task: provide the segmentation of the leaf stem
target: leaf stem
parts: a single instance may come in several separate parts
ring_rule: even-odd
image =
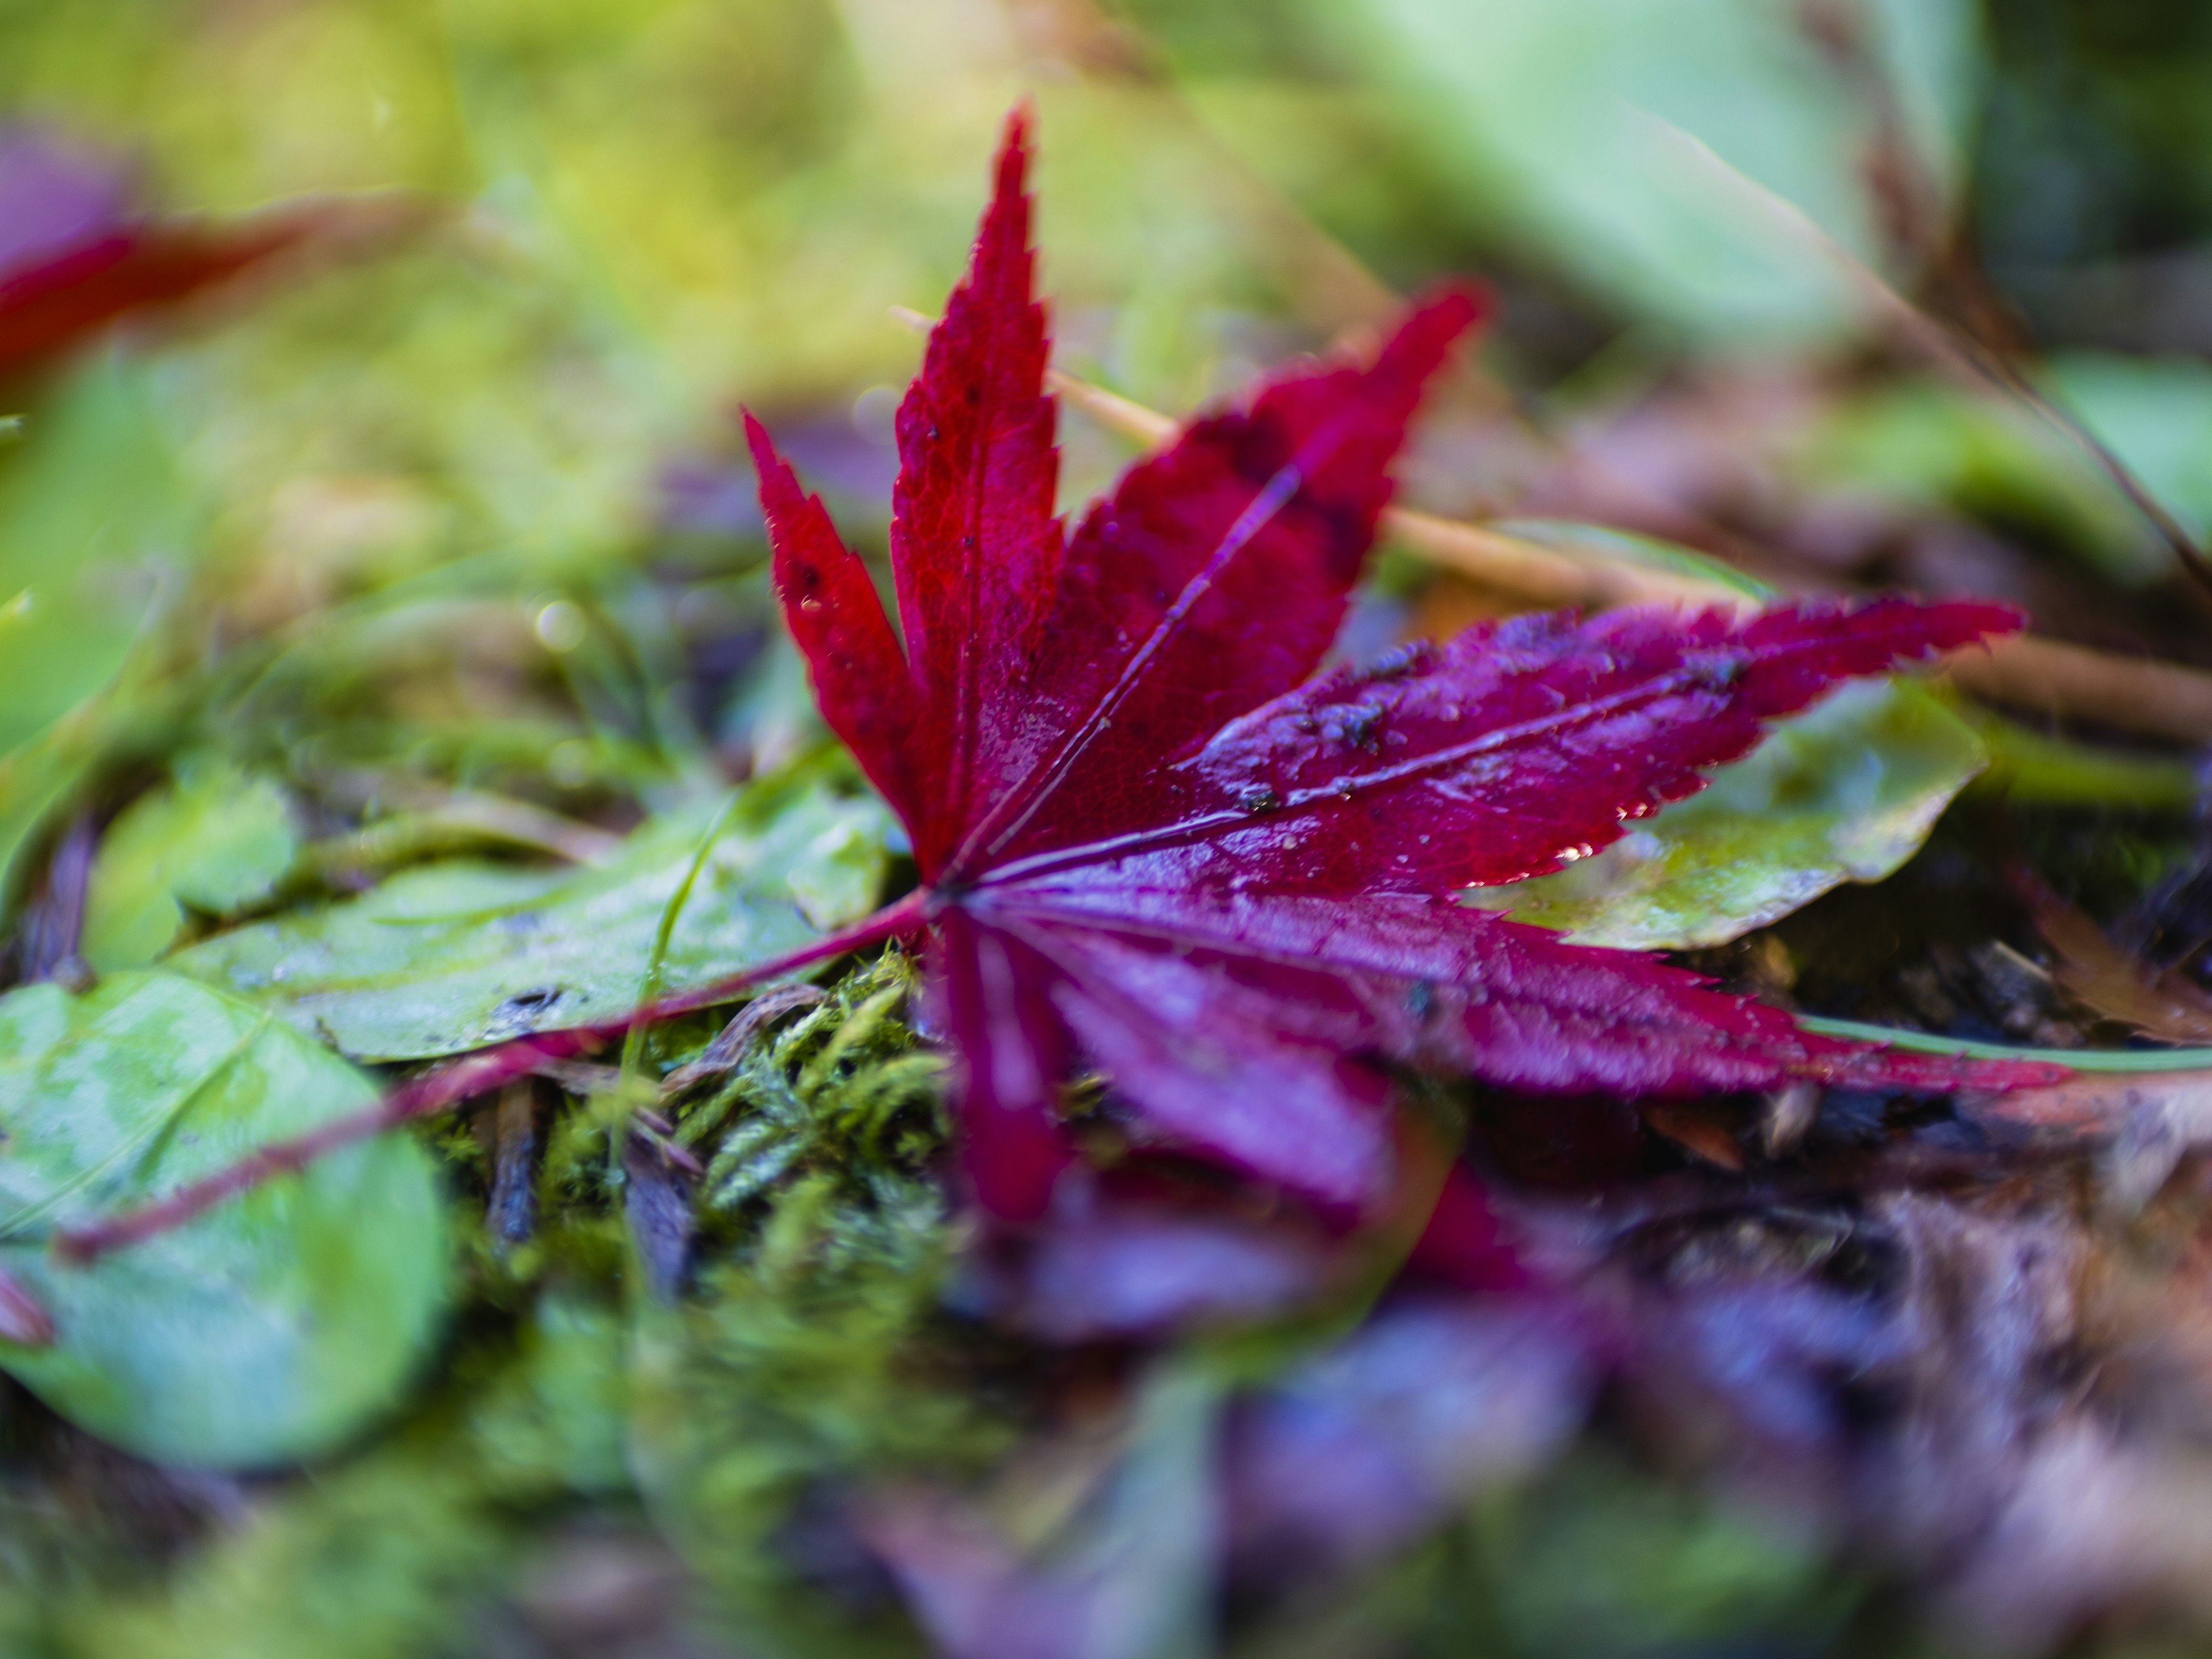
[[[2021,1047],[1959,1038],[1850,1020],[1799,1014],[1796,1024],[1812,1033],[1917,1052],[1974,1059],[2049,1063],[2086,1073],[2152,1073],[2212,1068],[2212,1048],[2185,1048],[2160,1050],[2105,1050]]]
[[[83,1225],[57,1230],[54,1250],[65,1261],[85,1265],[106,1253],[164,1234],[280,1174],[298,1170],[324,1155],[490,1091],[543,1065],[597,1048],[635,1027],[713,1005],[760,982],[915,930],[921,924],[927,892],[919,890],[849,927],[716,983],[641,1006],[618,1019],[595,1025],[538,1033],[457,1060],[408,1081],[371,1107],[330,1121],[295,1137],[273,1143],[214,1175],[185,1185],[159,1202]]]
[[[270,1026],[274,1015],[264,1012],[258,1021],[206,1071],[175,1093],[173,1099],[151,1114],[144,1126],[125,1137],[99,1162],[0,1222],[0,1240],[11,1239],[27,1233],[79,1191],[94,1182],[126,1159],[141,1153],[167,1133],[193,1104],[230,1073],[233,1067],[250,1052]]]

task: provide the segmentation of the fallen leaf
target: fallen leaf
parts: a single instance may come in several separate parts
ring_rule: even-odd
[[[33,1348],[0,1341],[0,1364],[71,1420],[142,1455],[189,1466],[258,1466],[295,1460],[336,1445],[396,1401],[434,1338],[446,1294],[448,1244],[443,1201],[426,1154],[404,1137],[355,1147],[136,1249],[83,1267],[59,1263],[46,1247],[53,1230],[226,1167],[261,1145],[374,1102],[370,1079],[254,1006],[171,974],[121,973],[81,997],[46,983],[0,997],[0,1262],[52,1318],[52,1342]]]
[[[1471,296],[1450,291],[1413,310],[1368,368],[1294,368],[1135,467],[1068,532],[1051,514],[1057,475],[1043,310],[1032,301],[1025,117],[1012,121],[969,273],[951,298],[896,422],[902,459],[890,543],[902,629],[895,635],[867,573],[748,416],[787,620],[809,659],[821,710],[908,826],[922,883],[930,1004],[955,1053],[969,1173],[987,1206],[1012,1218],[1039,1215],[1067,1155],[1055,1126],[1055,1088],[1079,1053],[1154,1123],[1222,1158],[1327,1201],[1357,1204],[1382,1189],[1389,1162],[1387,1061],[1479,1076],[1525,1090],[1667,1095],[1769,1087],[1798,1076],[1942,1089],[1966,1072],[1804,1034],[1784,1015],[1637,955],[1584,948],[1450,902],[1450,891],[1540,875],[1588,855],[1757,742],[1765,720],[1801,710],[1838,683],[2014,629],[2017,615],[1996,605],[1800,602],[1747,617],[1626,611],[1593,620],[1529,617],[1318,676],[1389,494],[1387,474],[1424,386],[1477,315]],[[2051,1075],[2014,1068],[1978,1073],[1992,1085]]]
[[[134,207],[120,168],[27,131],[0,142],[0,208],[8,225],[0,233],[0,382],[42,367],[101,331],[134,314],[172,307],[334,233],[366,228],[384,215],[328,204],[276,211],[226,222],[146,216]]]
[[[2016,870],[2014,881],[2027,898],[2039,929],[2053,951],[2052,976],[2070,996],[2100,1017],[2130,1027],[2157,1040],[2179,1044],[2212,1044],[2212,996],[2174,971],[2159,972],[2118,947],[2092,918],[2059,897],[2030,873]]]
[[[452,1054],[539,1030],[569,1027],[617,1015],[640,1000],[663,915],[690,867],[713,814],[700,810],[647,824],[606,864],[578,871],[454,861],[408,870],[358,899],[238,929],[177,953],[169,966],[232,991],[272,1002],[289,1019],[358,1059],[387,1060]],[[730,961],[791,950],[864,912],[878,896],[886,858],[880,806],[838,797],[817,786],[767,783],[751,788],[705,860],[668,939],[660,987],[676,994],[726,974]]]
[[[1745,758],[1715,769],[1705,790],[1663,807],[1611,846],[1553,874],[1468,894],[1469,901],[1568,934],[1577,942],[1630,949],[1695,949],[1724,943],[1778,920],[1844,882],[1874,883],[1892,875],[1921,845],[1951,799],[1987,765],[1988,753],[1977,732],[1929,689],[1895,678],[1885,683],[1846,685],[1817,707],[1781,720]],[[1549,520],[1515,520],[1499,527],[1517,538],[1583,556],[1595,556],[1702,580],[1761,604],[1778,598],[1776,591],[1732,567],[1675,543],[1596,526]]]
[[[108,825],[88,888],[82,956],[94,969],[105,971],[149,964],[169,948],[186,924],[188,911],[216,917],[267,899],[291,866],[300,846],[289,803],[276,782],[216,764],[182,768],[177,781],[143,795]]]
[[[1638,823],[1617,842],[1555,874],[1472,893],[1471,901],[1565,933],[1576,942],[1629,949],[1690,949],[1723,944],[1784,917],[1842,884],[1883,880],[1917,849],[1950,800],[1984,765],[1984,750],[1973,731],[1928,689],[1905,682],[1848,685],[1814,709],[1781,723],[1747,757],[1715,771],[1710,787]]]

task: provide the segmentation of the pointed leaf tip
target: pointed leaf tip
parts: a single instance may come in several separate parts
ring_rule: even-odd
[[[1035,109],[1031,100],[1024,97],[1010,108],[1002,125],[1000,145],[994,162],[997,192],[1000,197],[1022,189],[1032,146],[1031,141],[1035,123]]]
[[[1492,297],[1487,289],[1468,283],[1455,281],[1435,289],[1415,301],[1385,351],[1395,349],[1402,343],[1414,343],[1433,353],[1437,360],[1463,336],[1488,322],[1492,308]]]
[[[789,469],[782,462],[766,428],[748,406],[740,405],[738,410],[750,456],[762,492],[765,494],[770,472],[781,471],[787,475]]]

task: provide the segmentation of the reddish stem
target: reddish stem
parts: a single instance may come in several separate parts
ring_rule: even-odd
[[[298,1136],[270,1144],[243,1159],[137,1210],[57,1231],[54,1249],[63,1260],[83,1265],[111,1250],[137,1243],[176,1228],[277,1175],[295,1171],[331,1152],[490,1091],[550,1061],[594,1049],[632,1029],[721,1002],[754,984],[914,930],[921,922],[926,894],[920,890],[842,931],[711,985],[657,1000],[605,1024],[538,1033],[453,1061],[405,1083],[370,1108],[329,1121]]]

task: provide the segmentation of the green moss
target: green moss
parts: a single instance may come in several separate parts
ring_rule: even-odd
[[[894,1608],[837,1595],[791,1522],[799,1507],[837,1509],[852,1482],[917,1467],[970,1466],[1007,1442],[963,1372],[958,1348],[937,1310],[954,1242],[942,1194],[926,1169],[945,1142],[938,1060],[916,1050],[902,1014],[912,967],[894,951],[849,976],[822,1004],[754,1045],[729,1079],[679,1116],[678,1136],[708,1158],[702,1207],[720,1230],[724,1252],[701,1274],[698,1296],[677,1307],[642,1299],[635,1306],[631,1453],[649,1502],[667,1531],[744,1622],[748,1639],[773,1651],[854,1653],[907,1641]]]

